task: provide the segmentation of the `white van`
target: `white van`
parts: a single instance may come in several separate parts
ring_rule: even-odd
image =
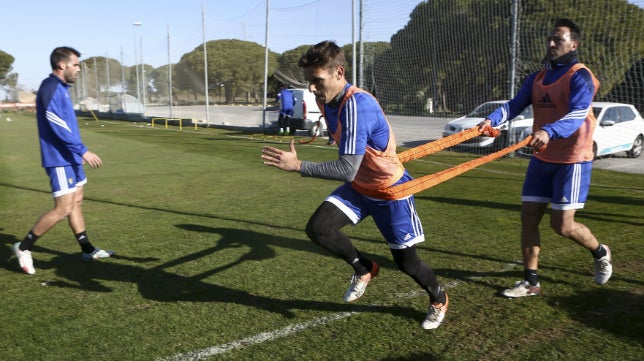
[[[293,134],[297,129],[310,131],[309,132],[311,136],[321,136],[326,135],[327,126],[321,111],[318,106],[314,94],[307,89],[301,88],[294,88],[292,90],[297,101],[294,107],[293,115],[291,118],[290,127]]]

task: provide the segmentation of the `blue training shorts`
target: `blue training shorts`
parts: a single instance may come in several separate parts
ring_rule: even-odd
[[[592,162],[585,162],[569,164],[565,164],[545,162],[535,157],[532,157],[528,166],[522,192],[522,201],[526,202],[551,203],[552,209],[563,210],[579,209],[583,208],[588,195],[592,170]]]
[[[339,187],[325,200],[334,204],[348,216],[355,225],[370,215],[374,218],[375,223],[391,249],[402,249],[410,247],[425,240],[421,222],[416,211],[413,195],[399,200],[391,201],[371,198],[361,194],[354,190],[348,182]],[[412,179],[406,172],[398,184]]]
[[[50,183],[53,197],[56,198],[76,191],[78,186],[82,186],[88,182],[82,165],[69,165],[71,166],[50,167],[46,167],[45,170],[50,179]]]

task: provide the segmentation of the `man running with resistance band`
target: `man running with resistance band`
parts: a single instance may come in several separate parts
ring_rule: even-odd
[[[398,268],[429,293],[429,310],[421,325],[423,329],[435,329],[441,325],[448,307],[448,296],[442,289],[431,268],[420,259],[417,253],[416,244],[425,240],[422,226],[416,211],[413,195],[394,200],[377,199],[360,193],[359,189],[383,189],[412,180],[396,155],[396,144],[393,132],[378,102],[372,95],[347,83],[345,76],[345,58],[341,48],[331,41],[324,41],[310,48],[299,60],[310,89],[314,93],[327,121],[328,131],[339,147],[339,159],[326,162],[311,162],[298,160],[293,140],[287,152],[267,145],[261,153],[264,164],[288,171],[299,172],[301,176],[344,181],[318,208],[306,225],[306,233],[311,240],[335,256],[345,260],[353,269],[354,273],[350,286],[343,297],[345,301],[352,302],[361,297],[370,281],[378,275],[379,266],[362,255],[340,229],[348,224],[356,224],[371,215],[387,243]]]

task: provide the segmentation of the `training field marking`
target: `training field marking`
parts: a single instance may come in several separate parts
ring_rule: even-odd
[[[307,329],[328,324],[354,315],[365,311],[354,311],[352,312],[344,312],[336,313],[326,316],[317,318],[310,321],[284,327],[285,328],[262,333],[239,340],[232,341],[224,344],[179,354],[173,356],[160,359],[157,361],[187,361],[200,360],[212,356],[273,340],[291,335]],[[397,293],[395,297],[401,299],[412,298],[428,294],[424,291],[415,290],[405,293]],[[455,280],[447,283],[442,287],[445,289],[451,289],[456,287],[463,282]],[[377,306],[374,304],[369,304],[366,309]]]
[[[163,361],[177,361],[198,360],[237,349],[291,335],[309,328],[327,324],[335,321],[349,317],[358,312],[342,312],[322,317],[306,322],[288,326],[281,329],[263,333],[243,339],[234,341],[221,345],[180,354],[168,358],[160,359]]]

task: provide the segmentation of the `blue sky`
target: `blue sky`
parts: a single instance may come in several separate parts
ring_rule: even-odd
[[[14,56],[13,71],[19,74],[19,86],[27,90],[37,89],[40,83],[50,72],[49,55],[56,46],[67,45],[78,49],[82,54],[81,60],[94,56],[114,58],[128,66],[135,65],[135,40],[137,54],[140,58],[142,48],[144,63],[157,67],[168,63],[168,53],[172,63],[176,63],[184,53],[191,51],[203,43],[202,10],[205,6],[206,40],[227,39],[235,38],[264,44],[266,11],[266,0],[209,1],[205,0],[128,0],[69,2],[0,0],[1,18],[0,49]],[[341,45],[351,43],[351,0],[270,0],[269,19],[269,49],[280,53],[304,44],[313,44],[326,39],[335,40]],[[364,34],[365,41],[386,41],[407,23],[410,12],[421,0],[364,0],[364,13],[378,26],[372,26],[368,34]],[[141,22],[141,26],[135,27],[134,22]],[[168,33],[170,37],[170,46],[168,51]]]

